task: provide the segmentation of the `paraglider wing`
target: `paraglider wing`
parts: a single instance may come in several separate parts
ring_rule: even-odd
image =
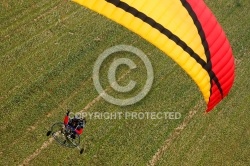
[[[184,69],[196,83],[201,91],[207,104],[207,112],[213,109],[213,107],[219,103],[229,92],[233,84],[234,78],[234,60],[230,45],[223,30],[210,10],[202,0],[72,0],[86,7],[99,13],[129,29],[142,37],[160,49],[170,57]]]

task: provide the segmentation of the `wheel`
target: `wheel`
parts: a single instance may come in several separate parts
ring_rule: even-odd
[[[49,136],[51,133],[51,131],[48,131],[46,135]]]
[[[68,131],[67,127],[66,129],[64,123],[60,122],[56,123],[51,127],[51,134],[58,143],[64,146],[68,147],[73,148],[77,147],[80,143],[80,136],[76,134],[75,139],[71,138],[71,132],[68,132]]]
[[[80,153],[81,155],[84,151],[83,147],[80,151]]]

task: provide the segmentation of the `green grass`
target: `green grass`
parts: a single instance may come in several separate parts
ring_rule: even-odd
[[[80,156],[76,150],[64,148],[54,142],[44,149],[33,159],[28,164],[33,165],[43,165],[47,163],[54,165],[146,165],[157,151],[183,121],[189,111],[194,109],[203,99],[196,85],[184,71],[155,47],[123,27],[112,22],[99,15],[71,2],[65,1],[47,1],[43,0],[36,3],[29,1],[21,1],[17,3],[6,1],[0,2],[0,53],[0,132],[0,165],[16,165],[20,164],[42,146],[48,139],[45,135],[48,128],[55,122],[61,121],[68,107],[74,112],[82,110],[86,105],[94,100],[98,95],[93,84],[92,71],[95,60],[105,49],[118,44],[125,44],[132,45],[144,51],[149,58],[154,68],[154,81],[152,89],[144,99],[135,105],[124,107],[119,107],[108,103],[102,99],[97,102],[86,111],[90,112],[123,112],[127,111],[144,112],[152,111],[173,112],[180,112],[182,116],[179,120],[133,120],[129,119],[113,120],[99,120],[89,119],[86,129],[82,137],[82,145],[85,149],[85,153]],[[157,165],[249,165],[250,147],[249,112],[250,72],[249,46],[250,30],[249,16],[250,4],[247,0],[233,1],[222,0],[214,2],[206,1],[208,5],[215,14],[225,31],[232,45],[236,63],[236,80],[231,92],[211,113],[204,115],[205,103],[197,107],[198,111],[187,126],[174,140],[159,160]],[[139,69],[129,73],[119,82],[125,85],[130,79],[137,80],[140,89],[143,85],[145,74],[144,69]],[[118,77],[122,76],[128,69],[123,67],[119,72]],[[101,68],[107,71],[112,58]],[[142,62],[128,54],[139,66]],[[107,80],[102,79],[103,85],[109,86]],[[110,94],[119,95],[110,90]]]

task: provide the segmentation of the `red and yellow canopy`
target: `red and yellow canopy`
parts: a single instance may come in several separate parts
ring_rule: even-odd
[[[207,104],[207,112],[213,109],[213,107],[219,103],[229,92],[233,84],[235,65],[231,47],[221,27],[212,13],[202,0],[72,0],[78,3],[107,17],[129,29],[142,37],[163,51],[184,69],[196,83],[201,91]]]

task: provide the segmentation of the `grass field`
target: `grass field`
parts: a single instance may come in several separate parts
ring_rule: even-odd
[[[236,77],[234,85],[229,95],[210,114],[204,114],[205,104],[198,88],[186,73],[161,51],[136,35],[119,25],[70,1],[64,0],[18,1],[2,0],[0,4],[0,82],[0,165],[42,165],[46,164],[55,165],[145,165],[149,164],[160,165],[250,165],[250,116],[249,112],[250,102],[250,57],[250,12],[250,0],[235,0],[205,1],[214,13],[224,29],[232,46],[236,62]],[[117,44],[128,44],[143,50],[150,60],[154,69],[154,82],[151,90],[145,98],[132,106],[122,107],[113,105],[100,98],[93,84],[92,75],[93,66],[98,56],[106,49]],[[181,112],[181,119],[149,119],[137,120],[121,118],[120,120],[89,119],[82,137],[82,145],[86,151],[81,156],[76,149],[70,149],[59,146],[56,142],[46,136],[46,132],[54,122],[62,121],[67,109],[77,112],[83,110],[87,112],[160,112]],[[119,83],[126,85],[129,80],[137,80],[140,89],[145,79],[145,69],[140,69],[132,72],[125,67],[118,72]],[[116,95],[109,86],[107,80],[103,78],[102,83],[110,93]],[[112,58],[102,67],[102,71],[107,71]],[[139,64],[140,60],[130,55],[126,55]]]

